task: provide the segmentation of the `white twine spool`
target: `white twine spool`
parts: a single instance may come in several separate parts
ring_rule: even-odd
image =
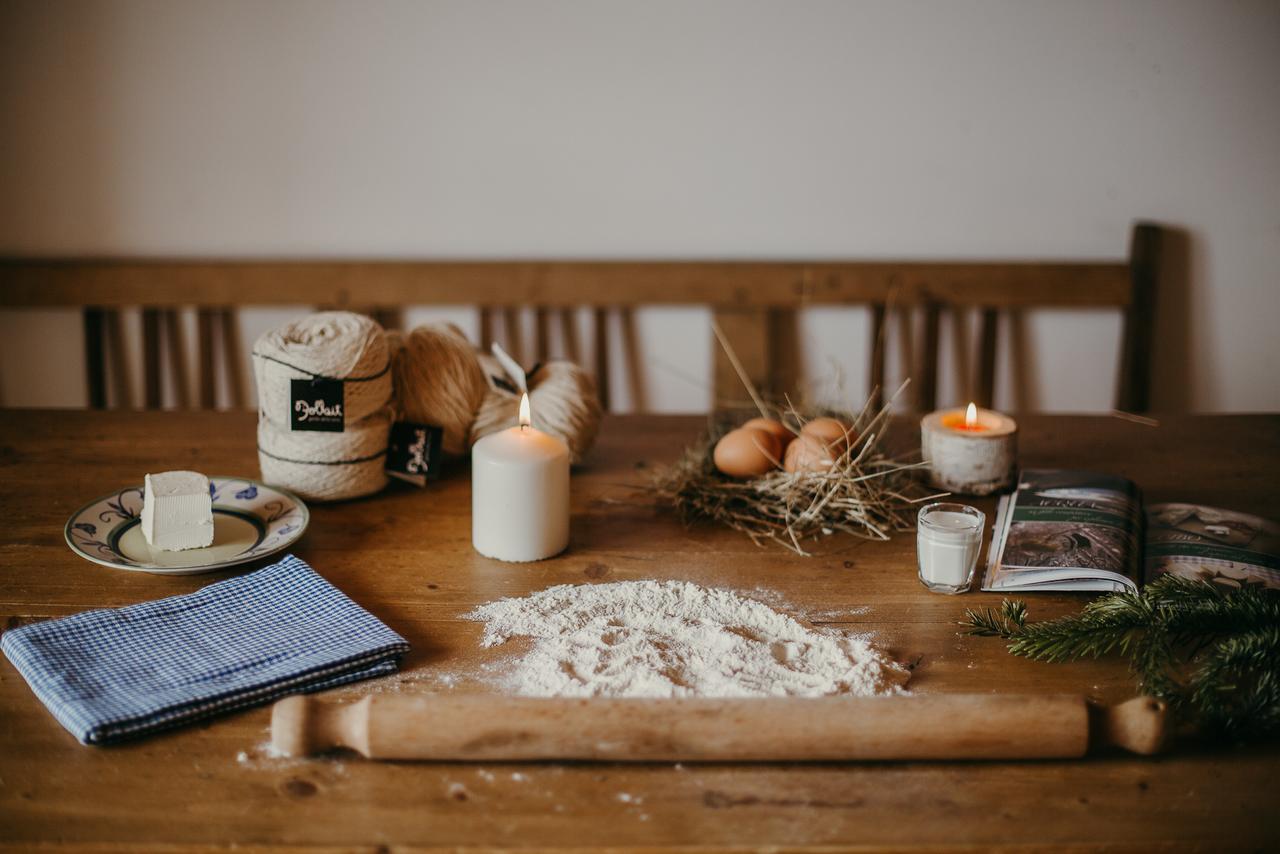
[[[317,313],[264,333],[254,345],[253,359],[259,397],[259,410],[276,423],[288,427],[292,403],[290,382],[295,379],[334,379],[344,381],[344,409],[347,423],[357,421],[386,406],[392,390],[388,350],[382,328],[369,317],[349,312],[334,311]]]
[[[259,396],[258,448],[263,481],[285,487],[310,500],[339,500],[373,494],[388,483],[384,468],[391,421],[391,379],[388,352],[383,331],[371,318],[348,312],[322,312],[267,332],[256,341],[253,353]],[[344,422],[342,432],[291,430],[292,381],[296,379],[341,381],[343,385]]]
[[[376,493],[386,486],[385,457],[392,420],[389,407],[347,426],[343,433],[292,431],[260,415],[258,427],[259,460],[264,482],[285,487],[309,500],[332,501],[354,498]]]
[[[576,364],[565,361],[552,361],[537,367],[526,379],[534,427],[558,438],[567,445],[574,463],[580,462],[595,441],[602,415],[593,380]],[[481,353],[481,361],[489,377],[489,388],[471,429],[471,444],[484,436],[514,426],[517,422],[521,392],[504,387],[498,380],[507,372],[495,358]]]

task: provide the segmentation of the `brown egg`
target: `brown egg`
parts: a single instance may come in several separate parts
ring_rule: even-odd
[[[787,447],[784,466],[787,472],[825,472],[830,470],[838,454],[817,436],[810,434],[802,433]]]
[[[836,419],[828,417],[819,417],[806,422],[801,429],[801,434],[815,437],[831,448],[836,455],[841,454],[857,437],[844,423]]]
[[[794,432],[777,420],[761,417],[756,417],[743,424],[742,429],[753,428],[763,430],[777,436],[784,450],[796,436]]]
[[[745,478],[758,476],[766,473],[777,466],[782,457],[782,445],[776,436],[764,430],[753,428],[739,428],[727,434],[718,441],[714,450],[713,459],[716,468],[730,477]]]

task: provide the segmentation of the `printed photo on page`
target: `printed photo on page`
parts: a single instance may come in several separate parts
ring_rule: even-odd
[[[1248,514],[1198,505],[1179,503],[1167,503],[1148,507],[1145,564],[1146,581],[1150,581],[1162,574],[1170,573],[1206,581],[1225,588],[1249,586],[1280,587],[1280,525]]]

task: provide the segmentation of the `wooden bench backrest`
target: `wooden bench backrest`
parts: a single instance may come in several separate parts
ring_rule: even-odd
[[[922,313],[923,341],[913,360],[917,407],[930,410],[936,404],[939,318],[944,311],[979,311],[982,320],[974,386],[978,400],[989,405],[994,393],[997,322],[1000,311],[1048,307],[1112,307],[1125,313],[1117,408],[1137,413],[1148,409],[1152,308],[1157,287],[1160,228],[1147,223],[1134,226],[1128,258],[1090,262],[695,261],[315,261],[6,259],[0,262],[0,308],[74,306],[84,309],[90,405],[105,406],[109,356],[120,348],[118,310],[142,307],[145,404],[158,407],[161,397],[161,345],[169,353],[176,396],[182,406],[190,403],[176,308],[195,307],[198,313],[199,405],[213,407],[216,378],[215,339],[225,357],[224,370],[233,405],[245,405],[241,346],[233,309],[250,306],[305,304],[366,310],[394,325],[400,307],[414,305],[475,305],[480,312],[482,345],[493,339],[496,318],[502,317],[508,343],[519,353],[517,311],[531,308],[535,314],[532,359],[546,358],[551,319],[559,321],[571,359],[578,356],[571,311],[584,306],[594,310],[594,365],[606,405],[610,398],[607,336],[609,311],[621,312],[623,336],[633,335],[629,310],[646,305],[708,305],[751,379],[764,391],[786,391],[796,379],[781,368],[781,340],[798,307],[865,304],[871,308],[870,383],[874,389],[884,385],[886,327],[891,316]],[[713,375],[716,400],[741,398],[741,382],[718,347]],[[623,350],[635,353],[633,340]]]

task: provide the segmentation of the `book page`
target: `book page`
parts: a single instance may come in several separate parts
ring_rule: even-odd
[[[1001,567],[999,560],[1004,548],[1015,496],[1002,496],[999,502],[982,590],[990,592],[1041,591],[1112,592],[1137,591],[1137,584],[1130,578],[1105,570],[1075,569],[1037,569],[1031,568],[1005,569]]]
[[[1142,522],[1140,493],[1135,484],[1123,478],[1091,472],[1053,470],[1025,470],[1020,476],[1018,489],[1012,507],[999,563],[1002,571],[1013,572],[1032,570],[1093,570],[1087,574],[1095,578],[1110,573],[1136,584],[1138,573],[1139,540]],[[1063,571],[1063,579],[1080,575]]]
[[[1050,591],[1093,592],[1110,592],[1137,591],[1137,586],[1127,578],[1106,571],[1105,577],[1080,576],[1075,571],[1067,572],[1060,570],[1031,570],[1017,573],[997,573],[982,590],[990,592],[1027,592]],[[1092,571],[1100,574],[1104,571]]]
[[[1228,589],[1254,585],[1280,588],[1280,525],[1252,515],[1194,504],[1166,503],[1147,508],[1147,527],[1145,557],[1145,577],[1148,582],[1165,573],[1203,580]]]

